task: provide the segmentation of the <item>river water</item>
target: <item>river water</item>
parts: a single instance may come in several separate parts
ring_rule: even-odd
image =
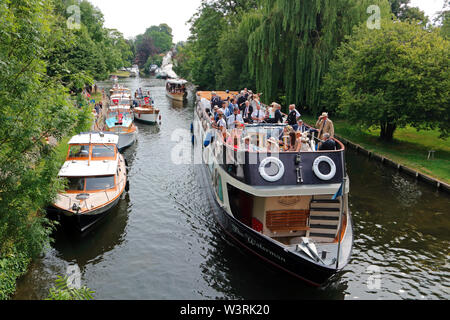
[[[193,115],[193,93],[189,93],[188,102],[184,107],[173,105],[165,95],[164,80],[134,78],[120,81],[133,91],[139,87],[151,89],[156,106],[161,109],[162,126],[139,125],[138,142],[124,152],[129,164],[130,191],[108,217],[87,234],[81,237],[62,229],[55,232],[55,242],[31,266],[29,272],[18,281],[17,292],[13,299],[42,299],[46,297],[57,275],[64,275],[68,268],[78,267],[81,272],[81,283],[96,291],[95,299],[367,299],[450,299],[450,271],[449,256],[450,234],[450,196],[350,150],[345,154],[350,180],[350,206],[353,217],[355,238],[352,259],[348,266],[325,287],[317,289],[278,271],[232,244],[221,232],[208,208],[204,189],[198,182],[194,167],[189,161],[179,164],[173,161],[173,155],[182,154],[189,160],[191,147],[189,130]],[[111,82],[99,83],[109,90]]]

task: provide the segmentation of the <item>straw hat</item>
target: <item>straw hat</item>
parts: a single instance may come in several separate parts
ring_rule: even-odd
[[[328,113],[327,112],[323,112],[322,115],[324,117],[328,117]]]
[[[247,136],[243,138],[244,142],[246,140],[251,140],[251,136]]]
[[[273,137],[270,138],[266,141],[270,143],[278,144],[278,141]]]

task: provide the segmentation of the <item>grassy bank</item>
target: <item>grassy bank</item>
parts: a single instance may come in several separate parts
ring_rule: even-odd
[[[384,156],[396,162],[421,172],[444,182],[450,185],[450,139],[444,140],[438,138],[440,133],[436,130],[428,131],[416,131],[414,128],[408,127],[401,129],[397,129],[394,135],[394,141],[389,143],[379,140],[379,136],[380,130],[375,128],[363,129],[351,124],[347,121],[342,119],[332,119],[335,127],[335,134],[362,146],[366,149],[373,152]],[[305,114],[302,118],[309,124],[315,124],[317,119]],[[434,160],[427,160],[429,150],[435,150]]]
[[[118,71],[111,73],[110,76],[116,75],[117,77],[122,78],[126,78],[130,77],[130,72],[126,71]]]

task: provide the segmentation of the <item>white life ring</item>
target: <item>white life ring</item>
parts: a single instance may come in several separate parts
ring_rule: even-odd
[[[336,166],[333,160],[330,158],[326,156],[319,156],[314,160],[313,165],[313,170],[316,176],[322,180],[329,180],[333,178],[335,176],[336,172]],[[319,169],[319,164],[324,161],[329,164],[331,170],[330,171],[327,175],[321,173]]]
[[[259,166],[259,172],[262,178],[267,181],[272,182],[278,181],[284,174],[284,170],[285,171],[283,162],[277,158],[273,157],[268,157],[261,161],[261,162]],[[267,174],[265,168],[268,163],[272,163],[276,165],[278,168],[278,172],[276,175],[270,176]]]

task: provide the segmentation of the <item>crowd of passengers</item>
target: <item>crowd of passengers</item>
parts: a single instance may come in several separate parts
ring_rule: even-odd
[[[211,107],[206,109],[206,111],[211,119],[212,126],[221,132],[227,144],[233,145],[235,149],[242,149],[250,151],[264,151],[271,152],[290,151],[294,152],[303,151],[315,151],[311,148],[315,146],[316,150],[336,150],[336,143],[333,138],[334,136],[334,129],[333,122],[328,118],[328,114],[325,111],[318,119],[314,128],[305,125],[301,117],[294,104],[289,105],[289,114],[282,113],[280,104],[274,102],[268,106],[264,106],[260,101],[260,93],[255,94],[246,88],[237,95],[230,95],[224,100],[214,92],[211,93]],[[272,136],[266,140],[266,146],[262,146],[258,143],[253,143],[250,136],[242,137],[244,130],[246,124],[259,124],[257,123],[286,124],[281,134],[277,137]],[[310,142],[313,136],[318,138],[319,144],[311,146]]]

